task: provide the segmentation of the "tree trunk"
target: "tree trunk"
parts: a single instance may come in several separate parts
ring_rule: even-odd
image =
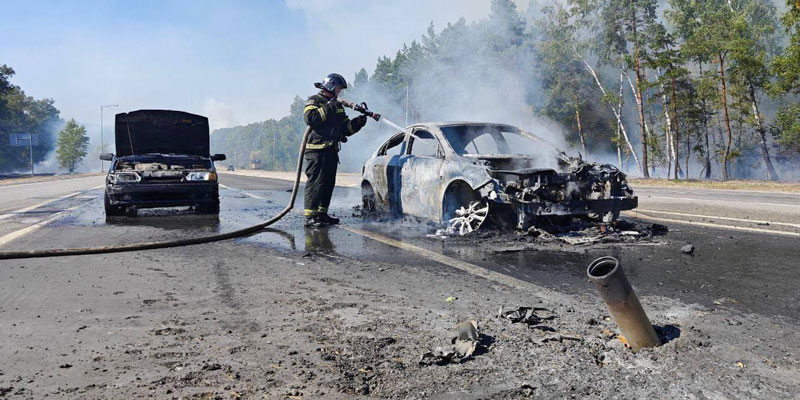
[[[768,178],[776,182],[779,178],[770,157],[765,130],[762,123],[756,98],[754,86],[749,81],[749,92],[757,129],[760,137],[760,142],[762,153],[768,173]]]
[[[617,150],[618,160],[620,168],[622,168],[622,158],[621,143],[620,145],[621,139],[621,135],[622,131],[621,129],[622,125],[620,120],[618,118],[617,135]],[[625,70],[621,69],[620,74],[620,84],[618,101],[617,108],[620,111],[622,107],[623,87],[623,74]]]
[[[621,118],[621,108],[617,109],[610,105],[610,107],[616,118],[618,126],[627,144],[631,154],[633,157],[636,164],[640,171],[642,170],[642,166],[630,141],[626,130]],[[595,71],[576,50],[577,55],[581,59],[588,70],[593,77],[599,89],[605,98],[606,94],[607,94]],[[621,70],[621,81],[623,72]]]
[[[705,163],[704,167],[705,173],[705,179],[710,179],[711,175],[711,167],[710,144],[709,137],[707,116],[708,114],[707,110],[706,99],[704,95],[701,98],[701,103],[703,119],[702,118],[703,124],[705,144]],[[703,63],[699,61],[699,71],[701,79],[703,75]],[[688,164],[688,158],[687,161]]]
[[[665,144],[668,163],[667,174],[667,179],[669,177],[673,159],[677,160],[675,149],[673,147],[672,119],[671,118],[669,112],[668,104],[665,92],[666,92],[663,82],[660,67],[657,67],[657,74],[661,91],[662,102],[666,123],[666,137]],[[677,170],[676,172],[676,180],[677,178]]]
[[[636,94],[642,138],[642,169],[644,178],[649,178],[650,176],[648,169],[648,139],[647,130],[645,126],[645,119],[641,86],[642,81],[639,54],[639,47],[637,35],[636,14],[636,9],[633,7],[632,16],[632,25],[634,40],[634,63],[636,79]]]
[[[679,133],[679,122],[677,110],[676,83],[674,75],[671,80],[672,92],[672,96],[674,123],[673,145],[675,165],[674,170],[674,176],[676,180],[678,180],[680,171],[679,159],[678,155]],[[686,173],[688,179],[688,167]]]
[[[725,149],[723,161],[723,180],[729,180],[728,162],[732,140],[732,131],[731,129],[727,103],[727,90],[724,65],[724,54],[720,51],[718,58],[720,66],[721,92],[721,96],[723,111],[725,126],[727,133],[727,143],[725,143]]]
[[[584,157],[588,159],[588,153],[586,149],[586,145],[581,123],[578,99],[576,94],[574,97],[575,121],[576,119],[577,130],[581,144],[583,152]]]

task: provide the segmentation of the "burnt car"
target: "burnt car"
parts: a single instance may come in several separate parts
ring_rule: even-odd
[[[192,206],[198,211],[215,214],[219,212],[219,188],[214,161],[226,160],[224,154],[209,155],[209,126],[207,117],[179,111],[165,110],[139,110],[131,112],[117,114],[115,120],[115,134],[116,154],[104,153],[99,158],[112,162],[107,175],[104,204],[107,217],[122,215],[131,207],[140,208]]]
[[[462,235],[473,231],[490,221],[524,230],[535,226],[558,223],[572,217],[582,217],[611,222],[618,218],[620,211],[636,208],[639,201],[627,183],[626,175],[612,165],[584,162],[580,157],[574,158],[558,151],[541,138],[511,125],[486,123],[457,122],[453,123],[421,123],[398,132],[377,149],[362,169],[362,190],[363,208],[366,213],[388,212],[425,218],[449,224],[449,231]]]

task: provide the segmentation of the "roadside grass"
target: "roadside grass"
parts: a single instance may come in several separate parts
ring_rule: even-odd
[[[777,182],[753,180],[731,180],[727,181],[709,180],[674,180],[659,178],[646,179],[636,178],[628,178],[629,184],[634,187],[675,187],[695,188],[704,189],[716,189],[754,191],[787,192],[800,192],[800,182]]]
[[[54,175],[56,174],[46,174],[30,176],[20,175],[0,175],[0,186],[8,186],[17,184],[41,182],[62,180],[80,178],[98,175],[104,175],[105,173],[96,172],[94,173],[86,173],[64,174]]]

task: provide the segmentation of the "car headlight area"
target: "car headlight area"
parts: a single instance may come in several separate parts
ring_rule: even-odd
[[[190,181],[194,182],[203,181],[216,181],[217,177],[215,173],[211,172],[188,172],[185,177],[185,181]]]

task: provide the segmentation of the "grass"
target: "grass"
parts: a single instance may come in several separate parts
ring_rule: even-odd
[[[777,182],[757,180],[730,180],[726,181],[710,180],[674,180],[659,178],[648,179],[634,178],[628,178],[628,182],[634,189],[637,187],[679,187],[692,188],[755,191],[786,192],[800,192],[800,182]]]

